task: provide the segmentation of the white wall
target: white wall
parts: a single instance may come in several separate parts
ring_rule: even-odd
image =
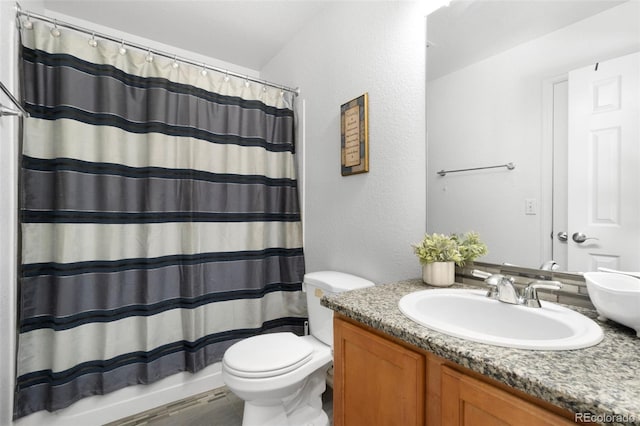
[[[12,406],[15,340],[16,261],[17,241],[16,227],[17,201],[17,146],[15,134],[19,118],[3,117],[0,120],[0,194],[1,198],[0,219],[0,343],[0,402],[0,425],[9,424],[11,420]],[[16,78],[14,66],[15,62],[8,59],[15,56],[14,17],[15,5],[11,2],[0,2],[0,51],[2,55],[0,62],[0,80],[15,94],[15,86]],[[6,96],[1,93],[0,102],[5,106],[15,109]]]
[[[298,106],[304,105],[304,125],[297,144],[304,144],[304,198],[305,250],[307,272],[328,269],[357,274],[378,283],[419,276],[419,266],[410,246],[424,235],[426,217],[425,156],[425,71],[426,15],[417,3],[407,2],[336,2],[310,23],[262,70],[263,77],[301,88]],[[369,93],[369,113],[370,173],[344,177],[340,174],[340,105],[365,93]]]
[[[548,197],[550,181],[543,170],[543,81],[573,69],[640,49],[640,35],[638,31],[639,2],[630,1],[614,8],[430,82],[428,86],[427,116],[428,130],[427,178],[428,182],[427,231],[447,233],[476,230],[488,244],[490,254],[480,260],[498,263],[506,262],[534,267],[549,259],[543,249],[551,231],[543,214],[551,215],[551,207]],[[503,164],[514,161],[516,170],[483,171],[452,174],[440,178],[436,173],[440,170]],[[525,215],[524,208],[527,197],[538,200],[538,215]]]

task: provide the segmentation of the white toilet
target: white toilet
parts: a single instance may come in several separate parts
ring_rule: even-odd
[[[307,296],[310,335],[301,337],[289,332],[273,333],[251,337],[234,344],[225,352],[222,363],[222,378],[230,390],[244,401],[243,426],[325,426],[329,424],[328,416],[322,409],[322,395],[326,388],[326,373],[332,362],[333,332],[333,311],[320,305],[320,298],[325,294],[333,294],[355,289],[373,286],[372,282],[353,275],[332,271],[322,271],[305,274],[303,288]]]

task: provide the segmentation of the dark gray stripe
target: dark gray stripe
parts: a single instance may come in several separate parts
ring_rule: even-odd
[[[21,274],[24,278],[42,275],[50,275],[63,276],[96,273],[107,273],[138,269],[150,270],[175,265],[192,265],[210,262],[229,262],[242,260],[261,259],[273,256],[297,256],[303,253],[302,247],[285,248],[281,247],[268,247],[263,249],[223,252],[202,252],[190,254],[173,254],[151,258],[129,258],[109,260],[90,260],[68,263],[48,262],[21,264]]]
[[[292,121],[292,116],[275,116],[258,109],[246,109],[237,105],[221,104],[188,94],[171,92],[163,88],[144,88],[131,86],[108,76],[93,75],[68,67],[51,67],[43,64],[23,61],[24,89],[24,101],[29,104],[49,107],[68,106],[95,114],[107,114],[122,117],[132,122],[145,123],[162,123],[172,126],[195,128],[222,135],[233,135],[245,138],[261,138],[269,143],[278,144],[293,144]]]
[[[193,94],[205,99],[214,100],[219,103],[239,105],[245,108],[260,109],[272,115],[286,115],[293,116],[293,111],[286,107],[269,106],[258,100],[244,99],[238,96],[226,95],[208,91],[189,84],[181,83],[161,77],[145,77],[127,73],[108,63],[94,63],[86,61],[67,53],[50,53],[43,50],[31,49],[22,45],[21,52],[23,60],[30,62],[36,62],[52,66],[61,66],[72,67],[88,74],[110,76],[134,87],[161,87],[174,92]]]
[[[68,382],[56,385],[48,383],[37,383],[30,386],[28,384],[19,388],[15,395],[14,406],[14,420],[42,410],[53,411],[67,407],[82,398],[93,395],[103,395],[123,388],[132,385],[152,383],[176,373],[184,371],[195,372],[202,370],[206,366],[221,360],[227,348],[242,338],[257,334],[255,330],[239,330],[234,334],[230,335],[229,339],[210,344],[194,352],[182,351],[168,354],[157,359],[148,362],[144,361],[123,365],[113,369],[104,368],[97,372],[88,372]],[[286,324],[269,328],[267,332],[278,332],[289,331],[302,335],[302,326],[292,324]]]
[[[137,318],[146,317],[150,318],[162,313],[178,309],[182,311],[197,309],[204,306],[210,308],[217,303],[231,301],[241,301],[245,302],[250,299],[260,299],[271,293],[278,293],[282,296],[282,292],[299,293],[301,289],[301,283],[296,284],[275,284],[259,290],[236,290],[226,293],[211,293],[196,299],[189,299],[183,298],[163,301],[154,305],[130,305],[116,310],[104,311],[91,311],[65,317],[41,316],[21,320],[19,330],[23,333],[44,328],[54,331],[60,331],[69,330],[90,323],[106,323],[118,321],[132,316]]]
[[[187,212],[270,213],[299,213],[297,194],[297,188],[286,186],[270,186],[259,184],[245,184],[223,183],[182,179],[136,178],[108,175],[95,175],[68,171],[46,172],[31,170],[23,170],[24,194],[30,194],[23,197],[23,210],[56,210],[118,212]],[[58,194],[74,194],[73,197],[62,197]]]
[[[304,259],[302,255],[291,257],[270,257],[263,259],[208,263],[192,265],[175,265],[151,270],[131,270],[109,273],[100,273],[66,276],[38,276],[21,279],[21,320],[46,315],[62,317],[95,310],[111,310],[131,305],[149,305],[168,300],[179,298],[194,298],[213,293],[263,288],[267,285],[277,283],[290,284],[302,282],[304,271]]]
[[[150,212],[137,213],[109,212],[64,211],[21,210],[20,216],[23,223],[72,224],[144,224],[177,223],[184,222],[195,223],[199,222],[214,223],[247,222],[299,222],[301,217],[299,214],[263,213],[224,213],[216,212],[212,213],[192,212],[172,212],[168,213]]]
[[[134,178],[156,178],[201,180],[211,182],[245,184],[262,184],[270,186],[284,186],[297,187],[296,178],[281,177],[277,178],[260,175],[218,173],[194,169],[157,167],[153,166],[136,167],[113,163],[81,160],[71,158],[59,157],[49,159],[45,158],[38,158],[22,155],[22,168],[41,171],[73,171],[81,173],[111,175],[122,176]],[[266,161],[264,160],[247,159],[247,161]],[[279,170],[285,173],[286,170]]]

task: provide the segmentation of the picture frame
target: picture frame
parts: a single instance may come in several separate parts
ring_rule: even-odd
[[[369,147],[368,116],[368,92],[346,103],[341,105],[341,172],[342,176],[346,176],[369,172]]]

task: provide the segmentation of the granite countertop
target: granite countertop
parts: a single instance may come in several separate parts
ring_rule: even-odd
[[[506,348],[468,341],[443,334],[419,325],[403,315],[398,308],[398,302],[405,294],[429,288],[419,278],[376,286],[323,297],[322,304],[338,313],[427,351],[553,404],[576,413],[590,413],[598,423],[617,425],[640,425],[640,340],[632,329],[609,322],[598,322],[605,334],[602,343],[589,348],[566,351],[537,351]],[[592,319],[596,319],[596,312],[583,308],[574,308]]]

